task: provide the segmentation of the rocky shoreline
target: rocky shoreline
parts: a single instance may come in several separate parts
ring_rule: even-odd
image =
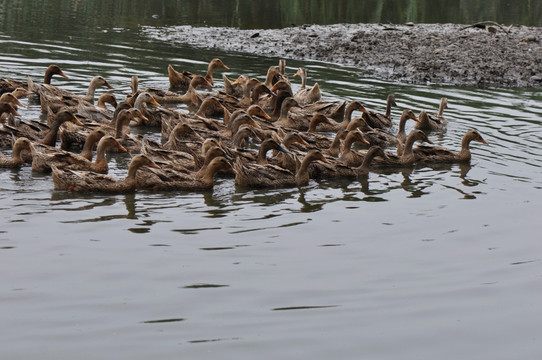
[[[142,31],[151,38],[197,46],[299,60],[315,60],[354,66],[369,78],[407,83],[426,84],[446,84],[458,86],[474,86],[484,88],[542,87],[542,28],[518,26],[509,27],[485,23],[475,26],[448,24],[356,24],[310,25],[268,30],[242,30],[230,28],[179,26],[164,28],[142,27]]]

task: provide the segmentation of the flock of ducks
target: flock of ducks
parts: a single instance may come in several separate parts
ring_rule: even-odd
[[[322,101],[319,85],[307,86],[307,71],[300,67],[292,77],[301,77],[301,86],[294,92],[283,59],[278,66],[270,66],[264,81],[241,74],[234,82],[223,74],[224,89],[215,92],[213,74],[217,68],[230,70],[220,59],[212,59],[205,76],[177,70],[168,65],[170,89],[148,88],[141,91],[137,77],[132,78],[130,94],[120,103],[109,91],[104,93],[95,101],[97,88],[113,88],[102,76],[96,76],[91,81],[86,95],[78,95],[51,84],[54,75],[69,78],[57,65],[50,65],[46,70],[43,83],[0,78],[0,147],[13,149],[10,157],[0,153],[0,167],[19,167],[31,164],[33,171],[52,173],[55,189],[82,192],[122,193],[138,189],[155,191],[208,189],[213,186],[215,176],[233,176],[236,185],[246,187],[275,187],[307,185],[310,178],[354,178],[366,176],[375,167],[402,167],[420,164],[468,162],[471,157],[469,146],[472,140],[487,143],[476,130],[468,130],[463,138],[459,152],[432,145],[427,136],[428,132],[441,130],[448,124],[442,112],[447,108],[447,98],[442,98],[438,114],[421,111],[417,117],[412,110],[404,109],[398,122],[398,133],[392,133],[391,107],[396,106],[394,94],[388,96],[384,113],[367,110],[360,101]],[[131,158],[126,178],[118,179],[108,175],[108,152],[128,153]],[[39,103],[43,112],[47,114],[47,123],[20,115],[23,97],[28,97],[29,103]],[[160,127],[161,142],[145,136],[130,134],[130,128],[136,126]],[[178,111],[160,104],[188,104],[190,113]],[[405,129],[409,119],[415,122],[414,129],[407,134]],[[353,115],[356,111],[362,113],[358,118]]]

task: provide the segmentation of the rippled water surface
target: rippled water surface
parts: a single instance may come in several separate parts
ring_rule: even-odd
[[[237,189],[230,178],[219,178],[213,191],[156,193],[138,192],[128,195],[79,195],[54,190],[50,175],[34,174],[28,166],[18,170],[0,169],[0,300],[3,308],[0,347],[3,358],[90,358],[147,359],[151,357],[215,359],[251,358],[322,359],[532,359],[541,357],[541,265],[542,163],[541,98],[539,90],[486,90],[432,86],[411,86],[358,79],[358,69],[325,64],[287,60],[289,75],[300,65],[308,68],[310,83],[318,81],[328,99],[360,100],[372,109],[383,110],[385,95],[394,92],[399,106],[391,112],[396,121],[403,108],[436,110],[440,97],[449,97],[447,133],[430,135],[433,142],[458,150],[461,137],[468,128],[477,128],[489,144],[474,143],[471,166],[441,166],[371,174],[366,181],[312,181],[305,187],[270,190]],[[41,79],[45,67],[54,61],[71,79],[55,79],[55,84],[83,94],[92,75],[101,74],[115,87],[114,93],[121,99],[128,92],[131,75],[138,74],[142,86],[168,87],[167,64],[204,73],[207,61],[218,55],[230,68],[229,77],[245,73],[262,79],[268,67],[279,59],[175,46],[147,37],[136,29],[110,28],[95,33],[90,45],[85,37],[32,41],[10,33],[0,33],[0,77]],[[121,177],[126,173],[126,156],[111,158],[112,174]],[[39,106],[32,105],[20,110],[23,118],[40,118]]]

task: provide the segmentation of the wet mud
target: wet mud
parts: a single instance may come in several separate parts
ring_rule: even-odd
[[[542,28],[518,26],[507,27],[496,24],[482,24],[475,26],[448,24],[336,24],[332,25],[310,25],[268,30],[242,30],[231,28],[177,26],[166,28],[153,28],[147,27],[142,29],[149,37],[176,43],[290,59],[323,61],[357,67],[362,77],[416,84],[447,84],[459,86],[473,86],[485,88],[542,87]]]

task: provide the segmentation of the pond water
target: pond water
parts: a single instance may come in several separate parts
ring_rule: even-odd
[[[430,135],[433,142],[456,149],[466,129],[477,128],[489,145],[474,144],[471,166],[453,165],[371,174],[366,181],[312,181],[305,187],[270,190],[241,190],[229,178],[219,178],[213,191],[152,193],[142,192],[126,195],[79,195],[54,190],[50,175],[37,175],[26,166],[19,170],[0,169],[0,300],[2,304],[1,352],[3,358],[115,358],[146,359],[155,355],[163,358],[234,359],[364,358],[375,359],[533,359],[542,356],[541,340],[542,224],[542,100],[538,89],[492,90],[438,86],[415,86],[358,79],[358,69],[323,63],[287,60],[289,75],[300,65],[308,68],[309,82],[319,82],[327,99],[361,100],[369,109],[382,110],[387,93],[396,93],[398,106],[391,114],[396,120],[403,108],[436,110],[440,97],[449,97],[447,133]],[[0,6],[0,77],[41,79],[46,66],[55,62],[71,77],[54,83],[81,94],[94,74],[102,74],[115,88],[114,93],[121,98],[129,91],[130,76],[138,74],[142,86],[168,87],[167,64],[203,73],[210,58],[219,57],[232,69],[226,72],[231,78],[243,73],[260,78],[279,59],[179,46],[146,38],[128,17],[115,26],[85,27],[74,14],[59,34],[25,21],[22,1]],[[69,15],[74,6],[87,6],[80,1],[50,1],[52,8]],[[112,174],[122,176],[126,173],[126,156],[111,158]],[[29,105],[20,111],[24,118],[40,118],[39,106]]]

